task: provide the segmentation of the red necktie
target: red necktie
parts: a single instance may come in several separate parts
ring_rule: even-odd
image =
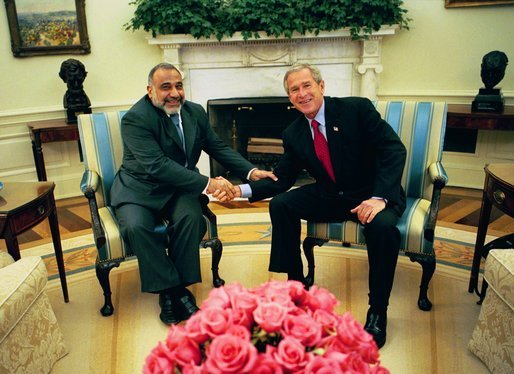
[[[319,123],[313,119],[311,123],[314,131],[314,146],[316,154],[318,158],[333,181],[335,182],[335,177],[330,157],[330,154],[327,141],[319,129]]]

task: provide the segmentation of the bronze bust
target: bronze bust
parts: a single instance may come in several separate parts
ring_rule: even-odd
[[[504,99],[499,88],[494,88],[504,77],[506,68],[508,63],[508,59],[505,53],[500,51],[492,51],[483,56],[481,66],[481,70],[480,75],[485,87],[480,89],[472,104],[472,111],[493,112],[502,112],[504,107]]]
[[[486,89],[491,89],[495,86],[504,78],[506,67],[508,63],[508,59],[505,53],[498,51],[493,51],[488,53],[483,57],[481,67],[481,77]]]
[[[67,90],[64,96],[63,101],[64,107],[66,108],[67,116],[66,121],[68,124],[73,123],[77,123],[77,115],[84,113],[91,113],[90,105],[92,105],[83,88],[83,82],[87,76],[87,72],[84,65],[79,61],[75,59],[68,59],[62,63],[59,73],[60,78],[67,84]]]

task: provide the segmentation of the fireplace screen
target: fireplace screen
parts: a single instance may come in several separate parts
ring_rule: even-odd
[[[207,109],[210,123],[217,135],[227,144],[236,150],[258,168],[272,171],[283,152],[282,143],[282,131],[301,114],[289,101],[287,97],[257,97],[253,98],[233,98],[208,100]],[[233,176],[217,162],[210,159],[211,177],[222,176],[234,183],[240,183],[239,178]],[[308,175],[301,175],[296,184],[302,184],[311,179]]]

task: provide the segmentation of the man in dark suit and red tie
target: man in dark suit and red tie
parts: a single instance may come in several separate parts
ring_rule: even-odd
[[[194,295],[185,287],[201,281],[199,253],[199,244],[207,229],[202,213],[199,197],[202,193],[214,193],[222,201],[233,196],[234,186],[222,177],[210,178],[199,173],[196,165],[203,150],[233,173],[243,179],[256,180],[269,177],[277,179],[271,172],[259,170],[216,136],[209,123],[205,110],[198,104],[185,100],[182,74],[173,64],[161,63],[152,68],[148,77],[147,95],[140,99],[122,118],[121,129],[123,144],[123,161],[111,187],[111,199],[124,241],[131,247],[138,259],[142,292],[159,293],[159,303],[161,307],[160,319],[167,324],[174,324],[187,319],[198,310]],[[154,232],[154,228],[164,217],[170,221],[172,249],[168,248],[162,237]]]
[[[360,221],[364,226],[369,264],[369,306],[365,328],[374,338],[380,348],[386,341],[387,308],[400,246],[400,234],[395,225],[405,208],[405,194],[400,184],[406,158],[406,149],[393,129],[384,121],[368,99],[355,97],[340,98],[324,97],[325,84],[318,69],[308,64],[295,65],[287,71],[284,78],[284,87],[291,102],[303,115],[287,127],[283,134],[284,153],[274,171],[279,180],[265,179],[240,186],[236,196],[249,197],[251,202],[273,196],[269,208],[272,225],[272,239],[269,271],[288,273],[288,279],[304,282],[303,268],[300,248],[301,220],[337,222],[348,220]],[[307,170],[314,179],[314,183],[291,189],[301,169]]]

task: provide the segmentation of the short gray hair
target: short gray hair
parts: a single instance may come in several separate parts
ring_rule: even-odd
[[[320,70],[316,67],[307,63],[303,63],[301,64],[296,64],[291,67],[286,71],[283,82],[284,88],[287,94],[289,94],[289,89],[288,85],[287,80],[290,74],[297,72],[304,69],[309,69],[314,80],[318,85],[323,79]]]
[[[152,85],[152,83],[153,77],[156,71],[160,69],[169,70],[173,70],[177,71],[180,75],[183,80],[184,76],[181,70],[174,65],[170,63],[164,62],[162,62],[153,67],[150,71],[148,77],[148,85]]]

